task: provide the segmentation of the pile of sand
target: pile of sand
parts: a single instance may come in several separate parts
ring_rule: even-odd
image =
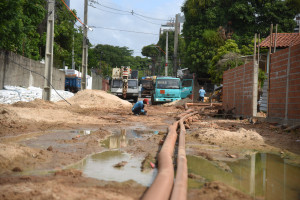
[[[193,100],[189,98],[185,98],[185,99],[178,100],[168,103],[164,104],[164,106],[182,106],[186,103],[192,103],[193,101]]]
[[[50,101],[45,101],[41,99],[35,99],[35,100],[28,102],[26,102],[20,101],[13,104],[12,105],[13,107],[26,108],[42,108],[46,109],[50,108],[54,108],[56,107],[55,103],[54,103]]]
[[[13,111],[9,109],[4,107],[5,106],[0,106],[0,135],[2,135],[4,133],[8,132],[12,129],[22,128],[22,125],[18,122],[20,122],[20,117]]]
[[[116,96],[101,90],[87,90],[89,89],[78,92],[75,96],[74,96],[66,100],[69,102],[73,105],[77,105],[81,107],[82,108],[89,108],[93,107],[102,108],[125,108],[132,107],[131,103],[125,100],[123,100]]]

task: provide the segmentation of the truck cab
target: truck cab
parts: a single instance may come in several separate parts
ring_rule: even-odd
[[[151,100],[153,105],[157,104],[158,103],[171,102],[182,99],[181,98],[181,82],[180,78],[168,77],[157,77],[154,86],[154,90],[152,91]]]
[[[138,98],[138,91],[139,93],[138,86],[138,79],[128,79],[128,86],[126,94],[126,98],[123,98],[123,80],[121,79],[112,79],[111,84],[111,93],[123,99],[131,99],[135,102],[137,102]]]
[[[181,84],[182,85],[181,92],[181,98],[186,98],[190,96],[191,94],[192,96],[193,90],[193,86],[194,84],[193,79],[182,79]]]

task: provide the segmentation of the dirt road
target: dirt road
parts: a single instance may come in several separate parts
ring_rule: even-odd
[[[92,162],[95,158],[86,161],[82,160],[100,152],[108,152],[112,149],[127,153],[129,158],[138,158],[137,164],[130,165],[127,161],[111,167],[116,173],[123,169],[122,173],[136,173],[132,170],[154,171],[149,163],[156,163],[155,158],[166,134],[168,125],[174,122],[176,116],[185,110],[182,106],[147,105],[148,116],[134,116],[131,112],[132,104],[102,91],[85,90],[80,92],[68,100],[72,105],[62,101],[54,103],[37,100],[28,103],[20,102],[10,105],[0,105],[0,199],[140,199],[148,186],[133,179],[121,182],[117,180],[96,178],[96,176],[88,176],[81,168],[71,167],[76,164]],[[197,116],[190,124],[186,140],[187,154],[193,158],[200,158],[227,172],[231,171],[231,165],[226,163],[250,159],[254,152],[267,153],[278,155],[297,166],[300,162],[300,138],[299,129],[287,132],[273,124],[269,124],[261,120],[256,123],[250,123],[247,119],[241,120],[219,118],[211,117],[217,112],[217,108],[212,108]],[[188,199],[252,199],[248,194],[221,181],[211,179],[209,180],[190,172]],[[197,182],[201,187],[192,185]],[[117,133],[118,138],[111,137]]]

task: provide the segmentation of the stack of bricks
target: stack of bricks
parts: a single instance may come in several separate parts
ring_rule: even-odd
[[[268,117],[276,119],[285,119],[292,122],[296,121],[300,121],[300,45],[292,46],[283,50],[277,52],[271,55],[270,76],[269,102]]]
[[[223,75],[223,109],[228,110],[235,108],[234,114],[242,116],[252,116],[253,82],[253,68],[254,70],[253,62],[248,63],[229,70],[225,71]]]

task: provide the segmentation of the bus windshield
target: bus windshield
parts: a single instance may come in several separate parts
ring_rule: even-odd
[[[180,89],[180,83],[179,79],[158,79],[157,82],[157,88],[160,89]]]

